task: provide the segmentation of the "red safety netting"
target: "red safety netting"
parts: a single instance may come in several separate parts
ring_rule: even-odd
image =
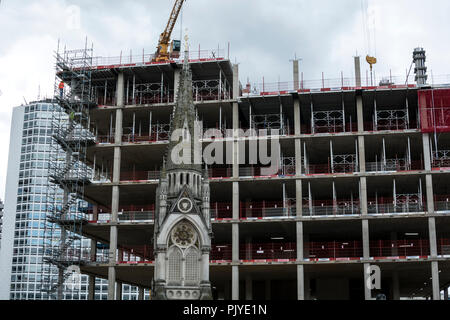
[[[420,113],[421,126],[422,132],[426,133],[439,132],[450,132],[450,89],[434,89],[430,90],[418,90],[418,101]]]

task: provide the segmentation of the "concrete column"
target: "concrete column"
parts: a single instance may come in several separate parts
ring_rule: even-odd
[[[363,104],[362,93],[357,92],[356,101],[357,113],[357,117],[358,133],[360,133],[364,132],[364,125],[363,108]]]
[[[117,226],[111,226],[110,229],[110,235],[109,256],[108,279],[108,300],[115,300],[115,294],[116,274],[115,267],[117,256],[116,258],[117,252]]]
[[[369,222],[367,219],[363,219],[362,222],[362,228],[363,248],[363,254],[364,260],[366,260],[370,259],[370,255],[369,236]]]
[[[239,220],[240,216],[240,206],[239,199],[240,201],[239,192],[239,182],[233,182],[233,187],[232,185],[233,190],[232,201],[233,220]]]
[[[238,98],[240,94],[240,90],[239,73],[239,66],[238,64],[234,64],[233,67],[233,98],[234,100],[238,99]]]
[[[124,76],[123,72],[122,72],[118,74],[118,76],[116,86],[116,93],[117,105],[120,109],[121,108],[124,106],[125,90],[125,85]]]
[[[299,61],[298,59],[294,59],[293,62],[293,74],[294,90],[298,90],[300,88],[299,83]]]
[[[444,290],[444,301],[448,301],[449,299],[449,292],[448,294],[449,289],[447,286]]]
[[[96,240],[92,240],[91,238],[90,251],[90,261],[92,262],[96,262],[97,248],[97,244]]]
[[[265,300],[271,300],[271,281],[272,280],[269,279],[265,280]]]
[[[363,136],[358,136],[358,148],[357,153],[358,151],[359,172],[362,173],[366,173],[366,167],[365,148],[365,137]]]
[[[303,204],[302,206],[303,200],[302,181],[303,180],[296,180],[296,216],[298,217],[302,217],[303,215]]]
[[[122,300],[123,284],[122,282],[117,282],[116,291],[116,300]]]
[[[297,136],[301,135],[301,119],[300,106],[300,102],[298,98],[296,99],[294,99],[294,125],[295,135]]]
[[[233,178],[239,178],[239,143],[235,140],[239,137],[238,132],[240,126],[239,121],[239,106],[237,100],[240,94],[239,70],[239,65],[233,65],[233,90],[232,94],[234,102],[232,104],[232,113],[233,135],[233,153],[232,157],[233,161]]]
[[[233,263],[238,264],[239,262],[239,223],[233,223],[232,228],[232,259]],[[239,265],[232,265],[232,300],[239,300]],[[233,219],[239,219],[239,208],[238,201],[235,199],[239,195],[238,190],[239,185],[236,181],[233,185]],[[237,196],[236,195],[236,190],[237,192]]]
[[[431,257],[433,258],[437,258],[438,253],[437,250],[437,246],[436,227],[435,217],[431,217],[428,219],[429,223],[429,231],[430,245],[430,249]]]
[[[427,208],[428,214],[434,214],[435,210],[434,203],[434,196],[433,185],[432,176],[431,174],[427,174],[426,177],[426,196]]]
[[[249,275],[247,275],[245,281],[245,286],[246,300],[253,300],[253,284],[252,277]]]
[[[233,178],[239,178],[239,152],[238,154],[239,147],[238,142],[234,139],[238,138],[239,120],[239,107],[237,101],[240,94],[239,71],[239,67],[237,64],[233,66],[233,91],[232,93],[234,102],[232,107],[233,113],[233,128],[234,132],[233,136],[234,140],[233,144]],[[235,264],[239,263],[239,224],[235,222],[232,226],[232,259]],[[232,300],[239,300],[239,265],[232,265],[232,271],[231,296]],[[233,182],[233,219],[237,222],[239,219],[239,182]]]
[[[362,222],[362,227],[363,249],[363,257],[365,261],[368,261],[370,258],[369,232],[369,222],[367,219],[363,219]],[[367,268],[371,268],[369,263],[365,263],[363,267],[364,279],[364,284],[365,300],[372,300],[371,289],[367,284],[368,284],[369,275],[366,273]]]
[[[93,301],[95,298],[95,276],[89,275],[88,292],[88,300]]]
[[[118,184],[120,181],[121,149],[123,126],[123,113],[122,109],[124,106],[124,73],[119,73],[117,81],[116,92],[117,108],[116,112],[115,135],[114,161],[113,166],[113,185],[112,192],[111,215],[111,222],[116,223],[118,219],[119,199],[119,188]],[[115,300],[115,293],[116,275],[115,266],[117,258],[117,253],[118,233],[117,226],[113,225],[110,229],[109,257],[108,278],[108,300]]]
[[[361,173],[365,173],[366,171],[365,148],[365,140],[364,136],[358,136],[358,152],[360,171]],[[358,133],[361,133],[360,134],[364,132],[364,127],[363,108],[363,104],[362,95],[357,95],[356,99],[357,111],[357,117]]]
[[[393,274],[392,281],[392,292],[393,294],[392,299],[395,300],[400,300],[400,293],[399,280],[399,276],[397,271],[396,270]]]
[[[430,250],[431,258],[436,259],[438,254],[437,249],[436,225],[434,216],[428,219],[429,225]],[[439,276],[438,261],[431,261],[432,277],[432,282],[433,300],[440,300],[440,293]]]
[[[93,208],[93,216],[92,220],[94,221],[98,221],[98,205],[94,205]]]
[[[424,133],[422,136],[423,144],[423,151],[425,170],[427,171],[431,171],[431,153],[430,142],[430,138],[428,133]]]
[[[232,258],[233,262],[238,263],[239,261],[239,225],[236,223],[235,222],[232,226]]]
[[[357,87],[361,87],[361,71],[360,58],[361,57],[357,56],[355,58],[354,56],[355,68],[355,77],[356,81],[355,84]]]
[[[304,248],[303,229],[303,222],[300,221],[296,223],[296,235],[297,257],[297,261],[303,261],[304,259]]]
[[[115,300],[115,295],[116,273],[115,267],[110,267],[112,266],[108,267],[108,300]]]
[[[361,214],[363,217],[368,215],[367,193],[367,178],[365,177],[361,177],[360,180],[360,198]]]
[[[140,287],[138,289],[138,300],[142,300],[141,301],[145,299],[145,292],[144,288]]]
[[[303,222],[297,222],[296,225],[296,236],[297,256],[297,260],[298,262],[302,262],[304,258],[304,250],[303,227]],[[302,265],[297,265],[297,284],[298,296],[298,300],[305,300],[305,295],[304,272],[304,266]]]
[[[297,138],[295,140],[295,151],[296,173],[296,177],[300,177],[302,173],[302,148],[301,139]],[[298,99],[294,99],[294,119],[295,135],[297,136],[301,135],[301,122],[300,107],[300,103]],[[302,201],[303,197],[302,192],[302,180],[296,180],[296,213],[297,217],[302,216]]]
[[[237,266],[232,266],[232,300],[239,300],[239,267]]]
[[[439,300],[441,299],[440,294],[439,272],[438,262],[437,261],[433,261],[431,262],[432,280],[432,286],[433,296],[433,300]]]

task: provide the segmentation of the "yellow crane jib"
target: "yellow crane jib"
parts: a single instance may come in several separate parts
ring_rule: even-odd
[[[179,55],[181,43],[179,40],[173,42],[169,53],[170,38],[183,5],[186,0],[176,0],[171,13],[169,20],[163,33],[161,33],[158,46],[153,61],[162,62],[169,61],[172,53],[175,55]]]

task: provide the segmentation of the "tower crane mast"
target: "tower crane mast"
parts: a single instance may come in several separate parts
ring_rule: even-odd
[[[171,52],[179,54],[181,41],[173,42],[169,53],[170,38],[183,5],[186,0],[176,0],[171,13],[169,20],[163,33],[161,33],[158,46],[153,61],[158,62],[165,62],[170,60]]]

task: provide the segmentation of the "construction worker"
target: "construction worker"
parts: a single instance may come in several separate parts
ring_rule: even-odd
[[[59,85],[60,94],[60,98],[63,99],[64,89],[64,83],[62,80]]]

